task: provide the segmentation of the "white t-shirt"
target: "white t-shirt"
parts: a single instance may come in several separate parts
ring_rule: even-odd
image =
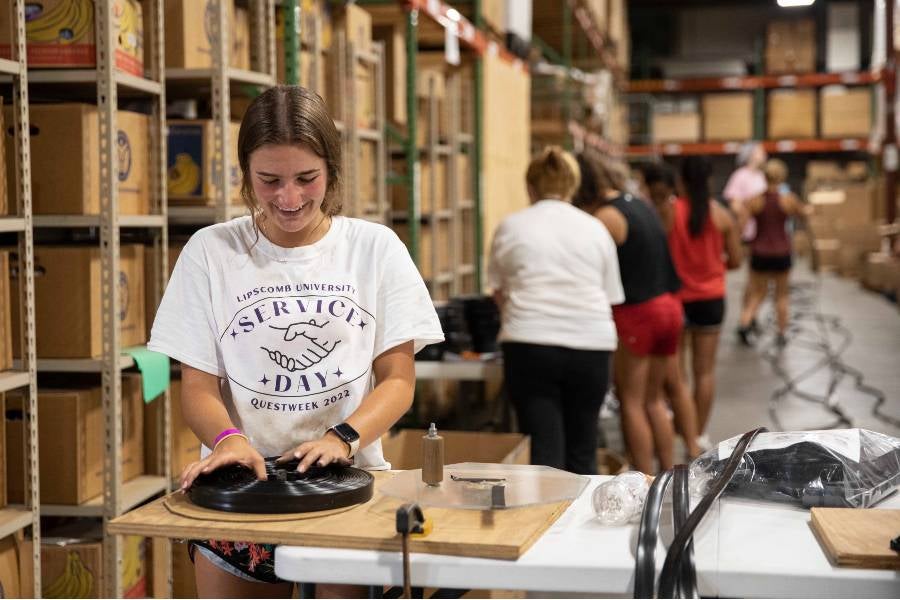
[[[503,307],[500,340],[566,347],[587,350],[615,350],[617,343],[617,334],[610,306],[624,302],[616,246],[605,226],[596,218],[566,202],[546,199],[509,216],[499,226],[494,234],[488,270],[489,286],[503,291],[506,301]]]
[[[250,216],[200,229],[190,240],[179,257],[155,319],[148,347],[190,366],[222,378],[222,396],[231,418],[264,456],[275,456],[303,442],[318,439],[331,427],[346,420],[373,388],[372,363],[381,353],[413,339],[416,350],[443,340],[440,324],[424,283],[405,247],[393,231],[384,226],[353,218],[334,217],[329,231],[315,244],[294,248],[279,248],[261,234],[257,239]],[[383,458],[380,440],[357,452],[356,465],[367,468],[390,468]]]

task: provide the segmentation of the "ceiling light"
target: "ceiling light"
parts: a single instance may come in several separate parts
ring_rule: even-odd
[[[809,6],[813,4],[815,0],[777,0],[777,4],[781,7],[800,7]]]

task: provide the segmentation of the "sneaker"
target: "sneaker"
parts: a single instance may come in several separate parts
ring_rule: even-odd
[[[783,349],[787,344],[787,339],[785,335],[783,334],[778,334],[775,341],[776,345],[779,349]]]
[[[737,330],[737,335],[741,344],[747,347],[752,347],[754,344],[754,337],[753,332],[750,326],[746,327],[739,327]]]
[[[709,438],[708,434],[704,433],[697,437],[697,443],[701,450],[705,453],[713,448],[713,444]]]
[[[749,328],[754,334],[759,335],[761,332],[761,327],[760,327],[756,318],[754,318],[751,322],[749,326]]]

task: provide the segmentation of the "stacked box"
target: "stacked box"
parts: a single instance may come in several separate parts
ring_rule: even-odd
[[[213,67],[211,44],[215,13],[215,0],[166,0],[165,6],[166,16],[166,67],[173,69],[208,69]],[[230,26],[228,33],[230,49],[228,67],[247,70],[251,69],[250,51],[250,23],[248,10],[235,6],[233,0],[226,0],[225,6],[229,12],[225,20]]]
[[[215,128],[213,120],[168,120],[167,181],[168,200],[170,204],[182,206],[214,206],[218,187],[214,175],[214,134]],[[229,154],[229,179],[231,204],[241,204],[241,172],[238,158],[237,145],[240,123],[232,122],[230,125],[228,150]]]
[[[816,137],[816,98],[815,91],[807,90],[777,89],[770,92],[768,98],[768,137],[772,139],[807,139]]]
[[[13,365],[13,341],[18,332],[14,334],[11,308],[12,304],[12,287],[10,283],[10,251],[0,251],[0,372],[11,369]]]
[[[749,92],[726,93],[705,94],[702,99],[703,129],[704,139],[708,141],[741,141],[753,139],[753,94]]]
[[[53,390],[41,390],[38,395],[39,427],[39,448],[68,448],[67,452],[57,453],[52,460],[40,460],[41,503],[74,505],[81,504],[102,494],[105,444],[105,420],[102,404],[102,392],[100,386]],[[127,373],[122,377],[122,479],[126,482],[144,473],[144,447],[143,404],[141,378],[139,374]],[[22,503],[24,493],[23,466],[23,395],[11,391],[7,396],[6,426],[7,432],[8,492],[11,502]]]
[[[765,54],[766,72],[770,74],[795,73],[810,73],[816,71],[816,35],[815,22],[811,19],[800,19],[798,20],[783,20],[770,22],[767,28]]]
[[[26,21],[27,59],[29,68],[96,68],[96,51],[93,0],[43,0],[39,2],[29,2],[26,8]],[[144,73],[144,45],[142,4],[137,0],[113,0],[115,51],[116,66],[123,71],[142,77]],[[11,58],[12,38],[10,2],[5,2],[5,10],[0,10],[0,58]]]
[[[102,312],[100,249],[93,246],[36,246],[34,251],[36,346],[38,358],[96,358],[102,356]],[[120,311],[118,318],[122,348],[146,343],[144,273],[144,246],[124,243],[120,248],[119,283]],[[19,323],[18,278],[14,276],[11,302],[13,323]],[[13,351],[15,356],[21,356],[18,336],[13,336]]]
[[[181,379],[172,379],[170,389],[171,410],[170,429],[171,448],[170,461],[170,469],[173,478],[177,478],[189,464],[200,459],[201,442],[185,422],[182,411]],[[161,450],[158,444],[159,432],[161,427],[162,407],[161,397],[144,406],[144,419],[145,461],[144,468],[147,473],[158,473],[157,459]]]
[[[31,147],[32,192],[33,210],[34,214],[100,215],[99,114],[95,105],[67,103],[43,105],[35,104],[30,105]],[[150,210],[150,119],[147,115],[126,111],[117,111],[117,142],[115,153],[118,162],[119,200],[119,214],[148,214]],[[14,138],[6,133],[6,155],[13,156],[15,151]],[[7,180],[15,182],[14,161],[7,161]],[[6,120],[12,122],[11,107],[6,108]],[[65,160],[60,160],[61,149],[65,154]]]
[[[825,86],[820,92],[820,135],[824,138],[840,138],[851,137],[868,138],[871,132],[872,124],[872,97],[869,87],[847,88],[843,86]]]

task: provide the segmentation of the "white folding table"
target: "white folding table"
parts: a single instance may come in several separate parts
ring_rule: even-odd
[[[775,504],[725,499],[712,509],[695,536],[695,558],[701,595],[725,597],[900,597],[900,571],[839,568],[831,565],[811,528],[809,511]],[[632,596],[637,525],[605,528],[594,520],[590,500],[593,489],[608,476],[594,476],[585,491],[558,520],[521,558],[511,561],[413,553],[411,557],[412,586],[446,588],[523,590],[532,592],[575,593],[622,596]],[[370,585],[402,585],[402,563],[400,553],[313,547],[278,547],[275,566],[277,576],[292,581]],[[663,565],[666,544],[671,540],[671,530],[664,524],[657,553],[657,570]],[[900,499],[896,496],[881,503],[881,508],[900,508]]]

